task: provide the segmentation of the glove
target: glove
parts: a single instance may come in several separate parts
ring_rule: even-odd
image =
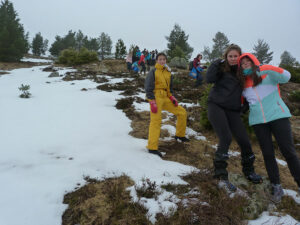
[[[176,98],[173,96],[171,96],[169,97],[173,104],[177,107],[178,106],[178,102]]]
[[[202,66],[203,69],[207,69],[207,66]]]
[[[151,112],[153,113],[157,113],[157,108],[156,101],[154,100],[152,100],[148,103],[150,103]]]

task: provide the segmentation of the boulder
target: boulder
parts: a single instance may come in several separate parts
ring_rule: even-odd
[[[59,77],[60,76],[58,72],[53,72],[47,77]]]

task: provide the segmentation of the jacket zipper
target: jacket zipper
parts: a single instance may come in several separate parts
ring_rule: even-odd
[[[284,110],[278,101],[277,102],[278,106],[281,108],[282,112],[286,112]]]
[[[266,118],[265,117],[263,108],[262,103],[258,94],[255,87],[253,87],[255,93],[257,97],[260,104],[261,109],[264,121],[265,124],[266,122]]]

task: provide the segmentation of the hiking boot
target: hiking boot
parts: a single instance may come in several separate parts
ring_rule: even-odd
[[[156,150],[150,150],[149,148],[148,152],[152,154],[156,155],[162,158],[163,156],[160,151]]]
[[[282,197],[284,193],[281,185],[279,184],[272,184],[272,190],[271,201],[275,202],[273,203],[278,203],[280,202]]]
[[[177,141],[180,140],[182,142],[189,142],[190,140],[189,139],[185,137],[181,137],[175,136],[175,140]]]
[[[230,182],[228,181],[230,180],[220,180],[218,184],[219,189],[220,188],[224,188],[228,193],[232,193],[236,191],[237,189],[235,185],[234,185]]]
[[[246,178],[250,181],[255,184],[258,184],[263,182],[262,177],[254,172],[253,172],[248,175],[246,175]]]

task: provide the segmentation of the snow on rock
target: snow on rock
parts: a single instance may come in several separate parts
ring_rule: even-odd
[[[284,195],[285,195],[289,196],[293,198],[297,204],[300,204],[300,195],[295,191],[287,189],[284,189]]]
[[[292,217],[289,215],[270,215],[270,213],[268,212],[263,212],[261,216],[258,219],[254,220],[250,220],[248,223],[248,225],[273,225],[277,224],[287,225],[300,225],[300,222],[296,220]]]

